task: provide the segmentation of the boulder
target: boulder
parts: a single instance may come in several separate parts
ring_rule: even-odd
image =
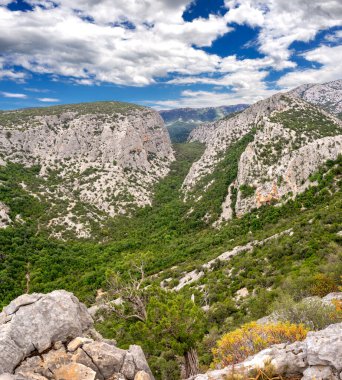
[[[54,342],[63,341],[80,336],[91,326],[93,322],[84,305],[80,303],[74,295],[63,290],[59,290],[46,295],[40,294],[24,295],[11,302],[3,311],[0,315],[0,352],[2,352],[0,359],[0,374],[4,372],[12,372],[17,365],[28,355],[36,351],[40,353],[50,348]]]
[[[42,294],[23,295],[19,297],[6,307],[0,315],[0,380],[116,380],[134,380],[139,372],[139,380],[154,380],[142,350],[139,346],[131,345],[128,351],[116,347],[114,341],[104,339],[93,328],[93,322],[87,309],[72,294],[65,291],[56,291],[46,295]]]

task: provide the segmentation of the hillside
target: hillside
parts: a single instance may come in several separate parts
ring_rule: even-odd
[[[334,114],[341,118],[342,114],[342,80],[338,80],[322,84],[308,84],[300,86],[291,91],[290,90],[290,94],[300,97],[306,101],[310,103],[318,105],[323,108],[330,113]]]
[[[238,105],[215,107],[199,108],[184,108],[169,110],[163,110],[159,112],[163,119],[166,125],[170,135],[171,141],[175,143],[180,143],[186,141],[191,131],[199,125],[203,123],[213,122],[214,121],[222,118],[232,113],[240,112],[249,106],[246,104],[238,104]]]
[[[43,223],[49,225],[56,236],[62,236],[69,231],[80,237],[90,236],[93,222],[100,224],[102,220],[108,216],[129,213],[138,206],[143,206],[151,203],[151,186],[167,174],[174,157],[168,134],[159,115],[150,109],[124,103],[110,102],[101,102],[4,112],[0,116],[0,160],[4,163],[8,162],[7,171],[16,170],[14,164],[19,164],[33,168],[38,176],[31,176],[30,181],[20,180],[20,186],[29,194],[33,194],[42,204],[49,205],[46,210],[50,218]]]
[[[96,328],[103,336],[101,345],[110,344],[105,339],[115,340],[119,348],[129,350],[131,345],[139,344],[143,349],[152,372],[157,380],[175,380],[206,371],[215,360],[214,349],[223,337],[241,326],[268,316],[278,309],[292,316],[294,325],[305,321],[305,328],[317,330],[340,320],[334,309],[314,304],[313,308],[303,305],[306,297],[321,297],[338,290],[341,285],[341,202],[341,120],[291,94],[277,94],[250,107],[237,115],[229,116],[192,132],[192,142],[171,145],[159,115],[149,109],[114,103],[94,104],[83,112],[90,105],[68,106],[2,113],[1,139],[4,164],[0,166],[0,215],[2,226],[0,230],[0,302],[3,307],[23,293],[48,293],[60,288],[73,292],[89,309],[96,322]],[[79,167],[97,168],[98,162],[104,163],[109,177],[102,171],[97,173],[99,184],[104,177],[112,186],[121,186],[112,168],[127,166],[140,182],[129,185],[137,192],[148,190],[149,201],[137,208],[138,201],[133,201],[126,214],[113,213],[79,197],[82,184],[92,174],[84,174]],[[67,223],[52,228],[50,221],[64,212],[70,199],[80,199],[73,210],[77,218],[90,226],[89,235],[78,236]],[[103,196],[101,185],[91,191],[98,200]],[[141,145],[140,155],[131,152],[132,142]],[[65,345],[64,350],[72,361],[75,355]],[[157,153],[151,163],[147,156],[151,150]],[[68,128],[62,126],[66,117]],[[143,140],[147,133],[151,141]],[[51,348],[51,356],[58,349]]]
[[[219,172],[227,171],[228,157],[236,149],[237,170],[230,175],[226,173],[226,192],[219,218],[216,210],[208,210],[206,220],[218,223],[231,218],[235,215],[240,216],[253,209],[266,204],[282,202],[287,198],[296,196],[311,185],[314,180],[311,176],[326,160],[335,160],[342,150],[342,125],[341,121],[323,110],[289,94],[278,94],[255,104],[236,116],[217,121],[208,127],[200,126],[190,134],[189,141],[199,141],[206,144],[205,152],[199,160],[193,164],[183,184],[185,199],[196,199],[200,202],[206,192],[210,192],[219,178]]]

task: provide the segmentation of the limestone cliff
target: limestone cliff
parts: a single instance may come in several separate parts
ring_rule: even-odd
[[[342,80],[337,80],[322,84],[307,84],[300,86],[296,88],[290,92],[292,95],[300,97],[306,101],[320,106],[325,109],[329,112],[341,116],[342,112]]]
[[[64,206],[60,213],[55,214],[50,221],[51,226],[63,225],[83,236],[88,236],[87,218],[81,221],[75,211],[79,203],[86,205],[90,217],[100,219],[103,213],[112,216],[129,212],[130,208],[150,204],[153,184],[168,173],[170,162],[175,160],[169,137],[159,114],[153,110],[129,104],[112,102],[93,103],[4,112],[0,114],[0,156],[4,162],[17,162],[28,166],[40,165],[40,176],[47,179],[54,177],[55,181],[53,189],[48,184],[32,191],[37,196],[46,200],[53,205],[58,201],[63,200]],[[25,189],[27,184],[21,184]]]
[[[342,124],[340,120],[320,108],[306,102],[290,93],[284,94],[279,93],[265,100],[258,102],[233,118],[221,120],[214,123],[208,128],[200,127],[192,132],[189,141],[198,141],[206,143],[206,149],[201,159],[193,164],[183,184],[186,199],[190,197],[198,184],[203,182],[208,175],[214,172],[215,168],[232,146],[247,134],[253,135],[253,141],[248,144],[239,159],[236,178],[227,188],[226,199],[222,206],[222,214],[218,222],[229,219],[233,216],[234,212],[239,216],[257,207],[273,202],[279,202],[289,196],[294,196],[305,190],[311,184],[310,177],[326,160],[335,160],[342,151]],[[211,185],[210,181],[207,186],[201,187],[204,192]],[[232,195],[234,189],[237,194],[235,199]]]

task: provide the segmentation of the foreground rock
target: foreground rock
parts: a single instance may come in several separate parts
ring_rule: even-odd
[[[139,346],[132,345],[127,351],[116,347],[114,342],[103,339],[93,328],[93,321],[85,306],[71,293],[61,290],[46,295],[42,294],[23,295],[19,297],[6,307],[0,315],[0,380],[29,380],[33,379],[42,380],[51,379],[62,380],[128,380],[141,379],[152,380],[153,376],[149,368],[142,350]]]
[[[301,375],[303,380],[338,380],[342,378],[342,323],[329,325],[326,329],[316,332],[309,332],[307,337],[304,341],[291,344],[278,344],[262,351],[241,363],[221,369],[207,372],[208,373],[194,377],[193,380],[224,380],[234,373],[246,376],[253,369],[264,368],[265,365],[269,363],[273,366],[275,374],[283,376],[296,375]]]

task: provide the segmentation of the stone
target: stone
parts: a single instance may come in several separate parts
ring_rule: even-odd
[[[27,356],[34,351],[42,352],[48,349],[57,341],[62,341],[82,335],[92,324],[93,322],[84,305],[80,303],[76,297],[71,293],[60,290],[45,295],[41,294],[25,295],[20,297],[9,304],[0,315],[0,320],[4,320],[4,316],[11,317],[9,322],[0,324],[0,352],[2,353],[0,357],[0,374],[6,372],[12,372],[15,367]]]
[[[149,375],[149,374],[144,371],[140,371],[138,372],[137,372],[134,378],[134,380],[151,380],[150,376]]]
[[[309,332],[307,337],[305,341],[307,349],[308,365],[313,366],[321,365],[330,366],[334,368],[338,371],[342,371],[342,323],[338,324],[334,324],[329,326],[325,329],[320,331],[314,332]]]
[[[154,379],[147,362],[143,351],[141,347],[137,345],[130,345],[129,350],[129,354],[130,352],[132,356],[135,364],[136,370],[140,371],[144,371],[150,375],[151,379]]]
[[[311,379],[318,380],[339,380],[338,376],[334,374],[331,368],[330,367],[322,366],[314,366],[306,369],[303,373],[303,375],[302,380],[313,380]]]
[[[67,349],[69,352],[73,352],[77,350],[78,348],[83,346],[83,345],[87,343],[91,343],[92,341],[91,339],[82,337],[78,337],[74,339],[68,344]]]
[[[81,364],[77,363],[72,363],[65,365],[57,369],[53,372],[54,374],[55,380],[95,380],[96,376],[96,372],[89,368]]]
[[[123,365],[121,369],[121,373],[129,380],[133,380],[136,370],[135,364],[133,356],[130,352],[128,352],[125,357]]]
[[[96,366],[104,377],[105,378],[112,376],[115,372],[119,372],[123,364],[126,351],[123,350],[103,342],[95,342],[91,343],[85,344],[82,348],[91,359]]]

